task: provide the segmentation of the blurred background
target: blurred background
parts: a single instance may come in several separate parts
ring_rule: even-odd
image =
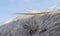
[[[8,20],[16,17],[17,16],[19,16],[13,13],[30,13],[30,11],[25,9],[24,8],[28,8],[36,10],[41,12],[46,11],[50,11],[54,9],[59,9],[60,7],[59,2],[60,4],[60,0],[0,0],[0,23],[1,23]],[[22,7],[23,7],[23,8],[22,8]]]

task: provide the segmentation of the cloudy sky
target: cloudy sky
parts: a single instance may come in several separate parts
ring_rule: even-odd
[[[60,0],[0,0],[0,23],[6,21],[6,20],[11,19],[17,16],[18,15],[13,14],[18,12],[23,13],[21,12],[25,13],[28,12],[29,14],[29,10],[26,10],[23,8],[22,7],[33,9],[40,11],[47,11],[49,7],[49,11],[50,10],[55,7],[55,4],[60,1]]]

